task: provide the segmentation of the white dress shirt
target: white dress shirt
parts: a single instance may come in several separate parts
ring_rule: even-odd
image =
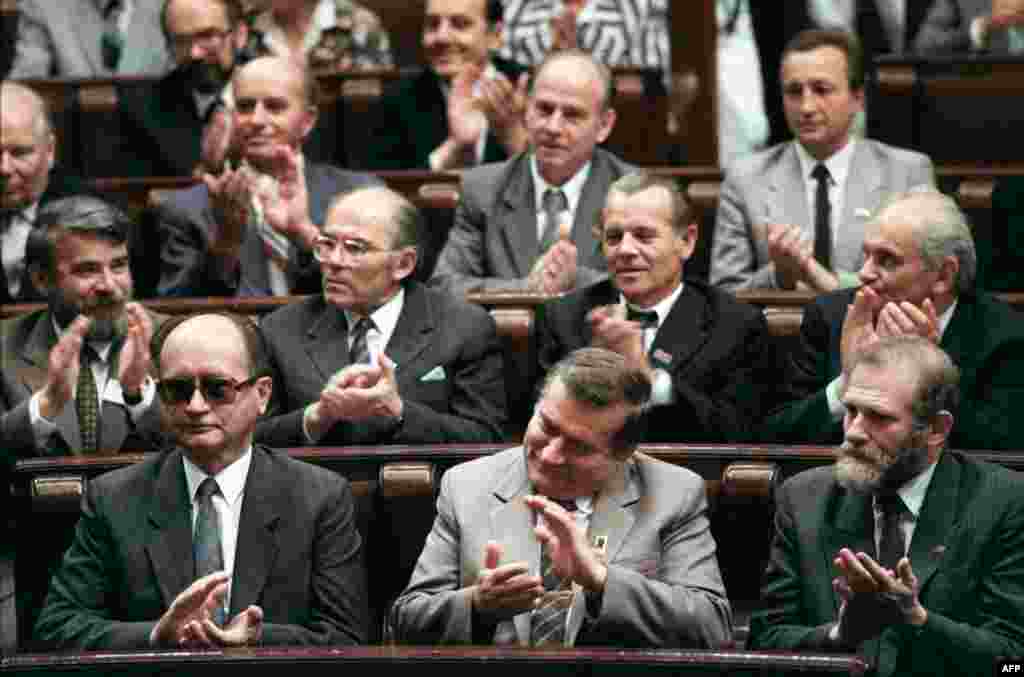
[[[897,492],[907,509],[908,513],[904,513],[899,522],[900,529],[903,533],[905,547],[904,556],[908,553],[922,505],[938,463],[932,463],[923,471],[910,481],[904,484]],[[877,553],[881,547],[882,528],[884,517],[876,496],[873,501],[873,510],[875,519],[874,538]]]
[[[572,227],[582,192],[590,172],[592,163],[589,161],[572,177],[561,186],[554,186],[546,182],[542,177],[537,166],[536,157],[531,154],[530,159],[530,168],[534,186],[536,223],[537,227],[537,238],[538,242],[542,241],[547,225],[543,201],[543,196],[548,189],[561,189],[567,200],[567,209],[559,214],[559,223],[568,223]]]
[[[219,519],[223,563],[225,572],[229,574],[228,589],[224,599],[224,610],[230,609],[230,599],[237,546],[237,540],[246,482],[252,459],[251,445],[239,459],[233,462],[214,476],[220,491],[212,496],[212,501]],[[183,454],[182,458],[192,513],[191,521],[193,532],[199,512],[196,494],[200,485],[209,475]]]
[[[850,167],[856,148],[857,140],[851,136],[845,146],[823,162],[829,173],[830,230],[832,238],[831,245],[833,252],[836,248],[842,226],[841,220],[844,206],[845,189]],[[800,142],[795,143],[805,185],[806,202],[808,209],[808,223],[814,224],[816,194],[818,181],[811,175],[819,162],[810,155]]]
[[[634,304],[628,304],[638,310],[657,313],[657,326],[644,328],[643,333],[644,350],[649,353],[657,334],[684,288],[684,284],[680,282],[673,292],[663,300],[650,307],[644,307]],[[652,382],[651,405],[658,406],[673,404],[675,399],[671,376],[666,369],[652,363],[654,370]],[[627,303],[624,297],[620,296],[620,304],[625,305]],[[624,310],[623,316],[627,315]]]
[[[404,286],[396,294],[370,314],[370,318],[375,325],[367,333],[367,346],[370,358],[371,364],[375,365],[379,364],[379,356],[384,353],[397,324],[404,306]],[[345,309],[344,313],[350,329],[351,329],[360,318],[350,311]],[[347,338],[349,352],[352,349],[353,334],[350,330]]]
[[[23,209],[11,214],[9,226],[0,234],[0,250],[2,250],[2,265],[7,287],[12,298],[16,298],[21,291],[21,284],[26,265],[26,250],[27,242],[37,215],[39,203],[37,201]]]

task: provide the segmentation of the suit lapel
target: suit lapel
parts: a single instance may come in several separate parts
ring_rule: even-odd
[[[191,510],[191,501],[187,493],[187,485],[180,450],[169,451],[167,457],[160,467],[155,482],[153,503],[150,510],[149,521],[151,528],[146,548],[165,606],[169,606],[177,596],[191,584],[195,568],[192,543]]]
[[[276,535],[282,496],[271,473],[266,451],[255,446],[252,451],[252,460],[246,484],[238,532],[235,563],[232,582],[230,619],[251,604],[258,604],[268,575],[275,563],[279,545]]]
[[[26,388],[28,393],[33,393],[43,388],[46,382],[50,349],[57,343],[57,336],[53,324],[53,316],[47,312],[40,315],[30,333],[21,353],[21,359],[17,367],[18,377]],[[50,453],[67,454],[81,448],[81,433],[74,399],[71,399],[53,422],[66,448],[52,448]]]
[[[587,321],[587,315],[596,307],[607,305],[614,305],[621,302],[621,294],[609,277],[596,284],[583,292],[587,295],[586,302],[580,305],[580,315],[575,321],[575,326],[580,328],[580,345],[571,347],[574,348],[592,345],[593,337],[590,322]]]
[[[771,194],[769,199],[762,207],[764,214],[756,214],[751,217],[762,223],[793,223],[798,224],[807,223],[812,225],[806,231],[813,236],[813,224],[810,218],[810,208],[808,204],[806,187],[801,166],[795,145],[797,141],[793,141],[783,150],[781,159],[771,172],[768,183],[768,189]]]
[[[498,219],[510,257],[514,264],[518,275],[524,278],[529,273],[538,250],[536,207],[536,200],[530,166],[530,154],[522,154],[511,166],[507,175],[507,182],[501,198],[502,204],[502,212]]]
[[[575,213],[571,237],[572,242],[576,244],[578,258],[581,265],[603,256],[598,250],[593,234],[593,226],[598,221],[605,202],[608,185],[612,182],[611,169],[599,151],[595,150],[590,172],[583,187]]]
[[[884,168],[879,162],[870,142],[862,139],[856,142],[846,181],[842,212],[836,235],[836,253],[856,252],[853,258],[859,258],[864,236],[864,224],[876,210],[879,203],[879,192],[883,188],[882,183]]]
[[[670,364],[662,366],[673,372],[691,360],[707,341],[709,316],[706,299],[695,291],[691,285],[686,285],[656,335],[650,351],[652,356],[670,355]]]
[[[492,537],[503,545],[503,561],[524,561],[530,564],[531,571],[540,573],[540,544],[534,534],[535,518],[533,511],[521,499],[531,491],[526,471],[525,449],[522,449],[522,455],[509,469],[508,473],[499,483],[495,489],[494,496],[498,503],[497,507],[493,508],[490,515],[491,531]],[[514,617],[513,622],[518,642],[522,645],[529,645],[530,637],[530,612],[524,612]]]
[[[961,467],[948,452],[943,452],[932,479],[915,526],[908,554],[914,572],[918,579],[921,591],[925,590],[928,582],[944,561],[945,547],[948,537],[958,526],[959,518],[957,507],[961,505],[959,498]]]
[[[344,314],[341,310],[329,305],[321,299],[319,303],[320,307],[320,314],[307,333],[305,349],[311,361],[325,382],[340,369],[348,365],[349,359],[347,344],[347,322]]]
[[[104,73],[109,72],[102,60],[100,35],[101,37],[105,30],[104,22],[97,4],[91,0],[90,2],[74,3],[70,5],[77,13],[76,25],[81,27],[79,34],[83,38],[79,43],[83,55],[90,65],[93,72],[98,73]]]
[[[414,283],[407,286],[402,309],[394,331],[387,345],[386,354],[395,362],[398,373],[407,372],[416,359],[430,344],[434,328],[434,310],[429,299],[419,284]],[[411,379],[416,374],[406,373]]]

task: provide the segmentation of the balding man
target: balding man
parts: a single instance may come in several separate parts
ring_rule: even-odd
[[[890,335],[920,335],[944,348],[960,369],[963,403],[948,442],[953,448],[1018,450],[1024,446],[1024,437],[1014,418],[1017,404],[1024,395],[1024,318],[1005,303],[974,289],[977,264],[974,242],[965,215],[951,198],[931,189],[922,188],[894,196],[866,227],[859,289],[821,295],[804,310],[799,344],[792,354],[789,374],[791,401],[767,420],[767,434],[771,440],[801,443],[833,443],[841,440],[844,406],[840,398],[844,371],[858,351]]]
[[[447,244],[439,256],[433,283],[460,295],[472,290],[530,290],[555,294],[599,280],[606,265],[591,229],[598,219],[610,183],[632,169],[614,155],[596,147],[607,139],[617,119],[611,101],[613,86],[610,71],[585,52],[569,51],[552,54],[539,67],[529,94],[525,121],[531,144],[528,150],[503,163],[487,165],[464,173],[461,185],[461,197]]]
[[[19,83],[4,80],[0,85],[0,208],[0,248],[2,252],[3,277],[0,281],[0,304],[42,299],[41,292],[33,286],[26,263],[26,244],[40,207],[51,201],[85,191],[81,181],[55,165],[56,144],[53,126],[44,102],[35,91]]]
[[[255,425],[268,406],[273,385],[258,329],[247,319],[231,315],[208,314],[171,319],[153,338],[152,350],[159,379],[157,389],[164,411],[164,425],[178,445],[143,462],[94,479],[85,494],[74,540],[57,572],[36,627],[36,639],[44,646],[62,649],[215,648],[250,645],[311,644],[333,645],[365,643],[368,631],[362,540],[356,528],[352,493],[347,481],[334,473],[252,444]]]
[[[401,443],[492,442],[500,440],[506,408],[501,352],[493,319],[481,308],[419,284],[411,277],[417,265],[423,226],[418,210],[402,196],[384,187],[369,187],[335,198],[313,247],[323,275],[323,294],[292,304],[264,318],[263,325],[278,378],[276,398],[282,414],[267,421],[257,431],[257,440],[272,446],[290,446],[314,443],[335,445]]]
[[[380,183],[373,178],[306,161],[301,146],[317,120],[316,81],[302,65],[283,58],[261,57],[236,70],[232,83],[234,101],[232,146],[237,152],[237,166],[227,166],[219,176],[204,175],[204,184],[172,194],[157,212],[161,252],[161,267],[158,291],[162,296],[251,296],[314,293],[320,289],[320,274],[311,250],[331,198],[360,186]]]

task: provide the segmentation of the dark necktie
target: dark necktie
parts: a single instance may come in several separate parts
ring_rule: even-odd
[[[224,570],[221,537],[220,519],[213,502],[213,496],[220,491],[219,486],[214,478],[208,476],[200,485],[196,491],[197,513],[194,531],[194,549],[195,579]],[[219,608],[214,613],[214,621],[219,625],[224,625],[224,608]]]
[[[373,320],[368,317],[363,317],[356,322],[351,332],[351,338],[349,356],[349,364],[370,364],[370,359],[367,338],[368,331],[375,327]]]
[[[831,206],[829,198],[829,183],[830,175],[826,166],[819,163],[812,172],[812,178],[816,179],[817,183],[815,198],[815,229],[814,252],[815,257],[824,268],[831,270],[831,260],[832,240],[830,218],[831,220]]]
[[[883,495],[878,495],[876,499],[881,509],[881,535],[879,541],[878,556],[880,564],[889,569],[895,570],[898,563],[906,554],[906,542],[903,530],[900,525],[904,516],[908,511],[903,501],[897,493],[888,493]]]
[[[558,218],[560,214],[568,209],[567,198],[562,190],[549,188],[544,193],[542,203],[545,215],[545,229],[539,247],[539,253],[543,255],[559,238],[559,223]]]
[[[104,32],[101,38],[101,50],[104,66],[109,70],[116,71],[123,48],[123,37],[119,25],[119,20],[123,10],[122,0],[112,0],[103,12],[104,26]]]
[[[656,311],[645,311],[637,309],[631,306],[627,306],[627,320],[640,323],[642,329],[657,328],[658,324],[658,316]]]
[[[545,592],[532,614],[530,640],[530,646],[560,645],[564,644],[568,611],[572,605],[572,579],[562,579],[556,574],[546,549],[542,545],[541,560],[542,581]],[[576,509],[575,501],[548,499],[557,503],[572,515]]]
[[[99,448],[99,402],[96,384],[92,369],[93,362],[99,359],[97,354],[88,344],[84,344],[80,353],[79,373],[76,389],[76,408],[81,434],[81,445],[77,453],[84,455],[96,454]]]

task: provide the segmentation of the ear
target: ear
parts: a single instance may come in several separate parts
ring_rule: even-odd
[[[48,132],[46,136],[46,145],[47,147],[46,152],[48,156],[47,162],[48,168],[52,169],[54,167],[56,159],[56,138],[53,132]]]
[[[678,254],[682,261],[687,261],[692,255],[696,247],[698,236],[698,228],[695,222],[685,226],[685,228],[682,234],[676,233],[677,249]]]
[[[610,135],[614,127],[617,118],[617,114],[614,108],[608,107],[601,115],[600,128],[597,137],[598,143],[603,143]]]
[[[417,250],[413,247],[403,247],[397,254],[397,261],[392,272],[392,279],[396,282],[400,282],[411,275],[415,270],[418,259]]]
[[[865,87],[861,87],[856,89],[851,90],[851,97],[855,103],[855,107],[858,112],[862,112],[864,110],[865,96]]]
[[[959,260],[954,256],[947,256],[943,260],[939,267],[937,280],[933,285],[933,297],[937,297],[941,295],[956,295],[956,281],[958,276],[960,265]]]
[[[953,428],[954,419],[950,411],[942,410],[935,417],[926,433],[926,443],[931,456],[934,450],[944,447]]]
[[[273,379],[269,376],[263,376],[256,381],[255,386],[260,400],[259,409],[261,415],[265,414],[268,408],[273,388]]]

